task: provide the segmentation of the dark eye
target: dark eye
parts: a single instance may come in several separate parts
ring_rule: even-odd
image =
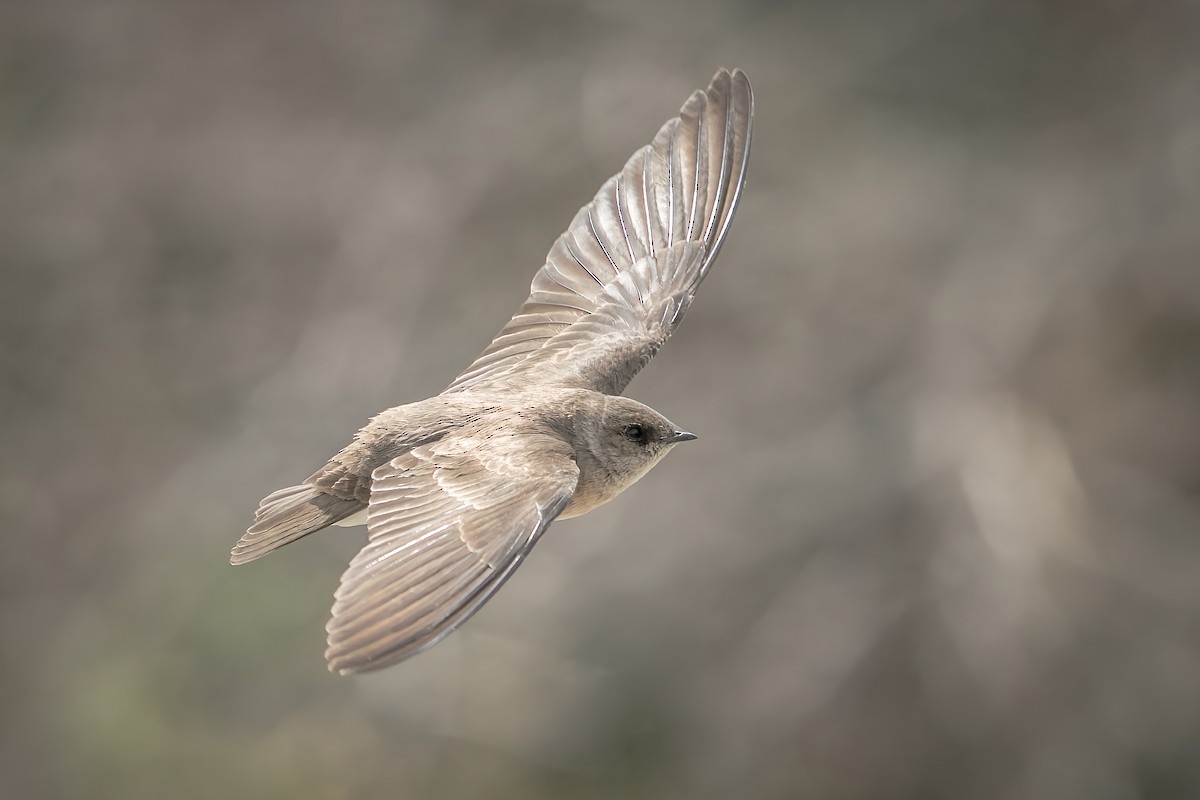
[[[639,443],[646,441],[646,433],[643,427],[638,424],[630,424],[625,427],[622,434],[630,441]]]

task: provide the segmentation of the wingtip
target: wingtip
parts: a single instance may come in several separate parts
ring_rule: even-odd
[[[700,269],[701,280],[708,273],[722,246],[739,202],[745,179],[754,111],[752,90],[748,78],[742,70],[721,67],[715,73],[701,101],[690,100],[680,116],[694,114],[713,130],[723,131],[723,135],[709,137],[709,143],[713,148],[709,154],[710,186],[714,177],[717,182],[715,188],[709,189],[707,220],[702,229],[708,252]]]
[[[326,665],[329,672],[341,677],[364,674],[374,672],[404,660],[409,656],[405,655],[399,658],[387,658],[373,659],[351,651],[339,651],[335,645],[330,645],[325,652]]]
[[[722,66],[717,69],[710,83],[714,83],[723,77],[729,77],[731,80],[739,78],[745,79],[745,72],[740,68],[730,68]]]
[[[229,563],[234,566],[242,565],[257,559],[263,553],[258,553],[247,549],[242,546],[241,541],[231,549],[229,557]]]
[[[336,675],[343,676],[350,674],[353,670],[347,666],[343,657],[335,651],[335,647],[330,643],[326,649],[324,656],[326,661],[327,669],[332,673]]]
[[[732,83],[732,75],[730,70],[724,67],[720,67],[716,72],[710,82],[710,89],[718,85],[722,85]]]
[[[739,68],[729,69],[722,66],[714,75],[705,93],[711,95],[715,94],[721,95],[727,92],[731,95],[736,94],[744,94],[747,98],[749,115],[753,117],[753,88],[746,73]],[[735,92],[737,88],[741,88],[742,92]]]
[[[746,73],[740,69],[735,69],[731,74],[731,83],[739,84],[743,89],[748,101],[748,109],[750,117],[753,118],[754,100],[754,96],[753,87]]]

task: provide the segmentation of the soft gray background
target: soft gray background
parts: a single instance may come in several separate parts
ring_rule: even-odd
[[[896,2],[289,3],[10,0],[0,7],[0,796],[16,798],[952,798],[1124,800],[1200,796],[1200,16],[1190,2],[967,0]],[[620,499],[588,518],[557,525],[495,602],[442,646],[379,676],[341,680],[324,671],[323,629],[333,589],[362,532],[337,530],[236,570],[225,559],[261,495],[306,476],[376,410],[438,392],[515,310],[550,244],[581,204],[722,64],[748,71],[759,103],[749,185],[725,249],[684,326],[630,392],[701,434]]]

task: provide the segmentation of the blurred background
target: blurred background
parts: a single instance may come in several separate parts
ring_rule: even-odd
[[[271,3],[48,0],[0,5],[0,751],[0,796],[15,798],[680,798],[1180,798],[1200,796],[1200,15],[1194,2],[964,0],[763,2]],[[724,251],[681,330],[630,392],[701,435],[601,512],[555,526],[513,581],[460,632],[420,658],[364,679],[330,676],[321,658],[331,594],[364,532],[337,529],[235,570],[226,557],[263,494],[306,477],[377,410],[440,392],[516,309],[550,245],[577,209],[722,64],[748,71],[758,106],[749,184]]]

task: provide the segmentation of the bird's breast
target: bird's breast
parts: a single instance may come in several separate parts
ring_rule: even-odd
[[[579,462],[580,474],[573,498],[559,515],[560,519],[570,518],[580,516],[610,501],[635,483],[649,471],[660,459],[656,458],[647,462],[638,469],[618,475],[597,466]]]

